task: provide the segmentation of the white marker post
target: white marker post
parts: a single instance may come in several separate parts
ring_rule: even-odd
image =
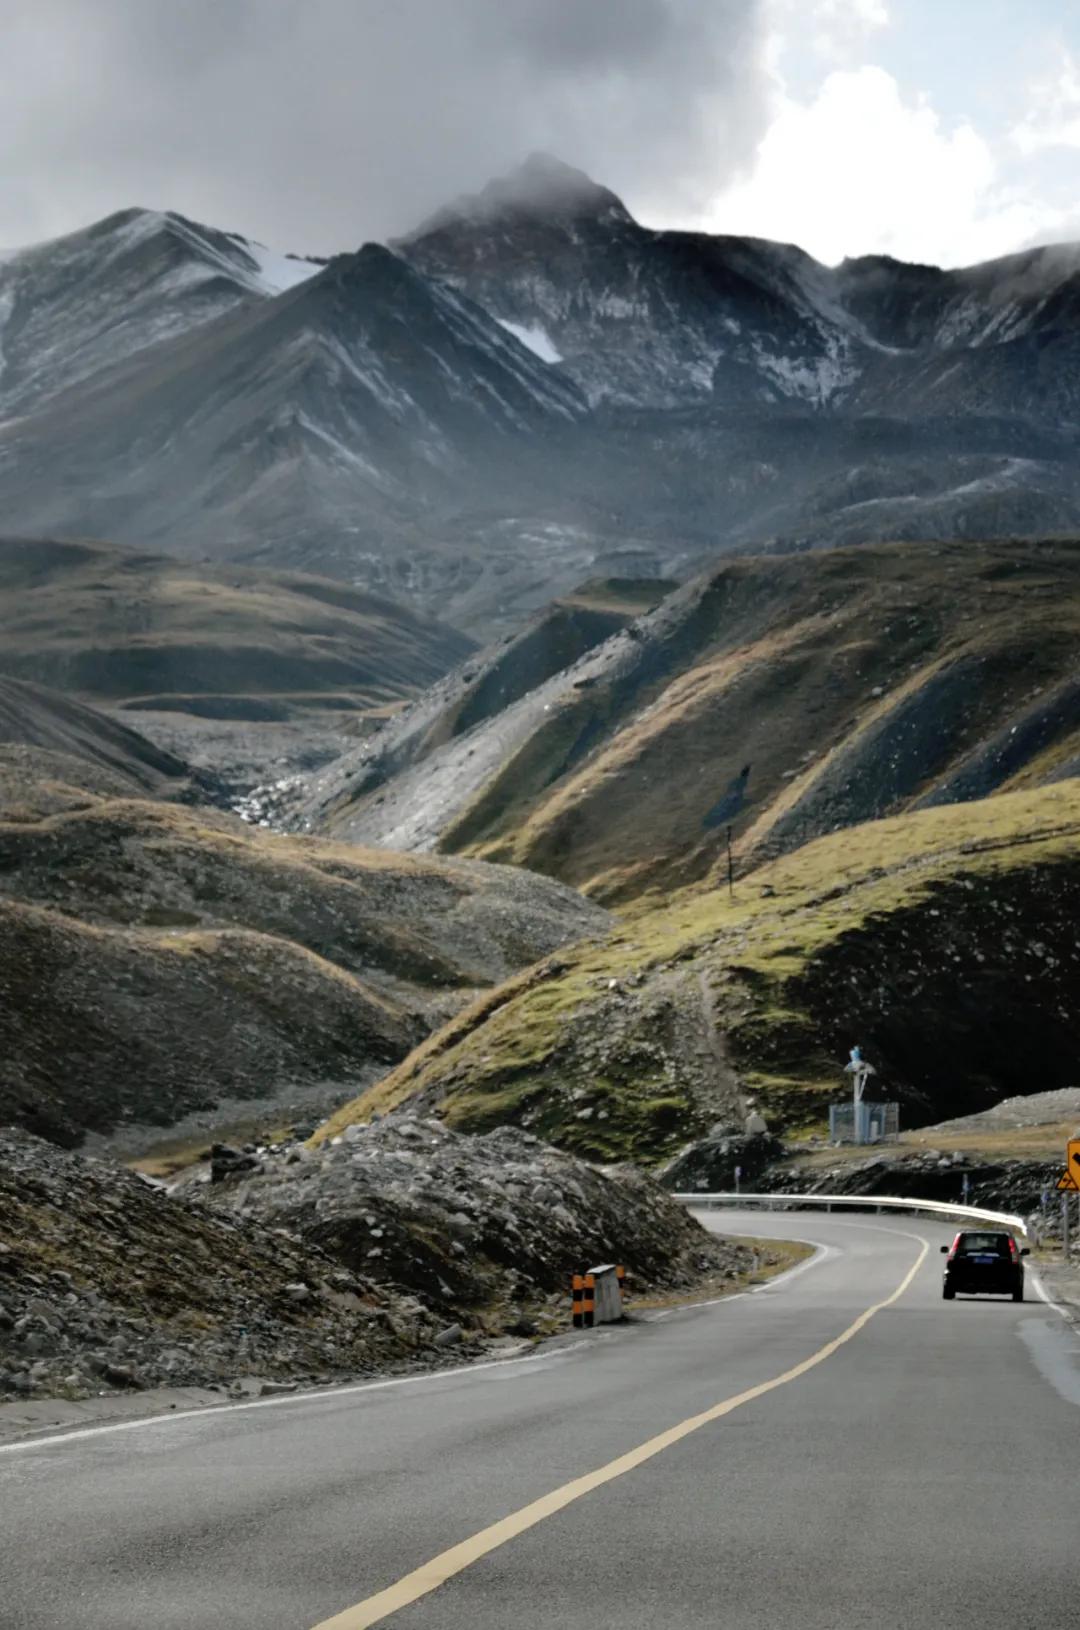
[[[863,1124],[862,1103],[867,1079],[874,1072],[874,1067],[862,1058],[860,1046],[851,1047],[849,1061],[845,1068],[845,1073],[851,1073],[853,1080],[853,1141],[860,1145],[867,1141],[863,1134]]]
[[[740,1165],[735,1165],[734,1170],[734,1182],[736,1195],[740,1194],[740,1182],[742,1174],[742,1169]]]

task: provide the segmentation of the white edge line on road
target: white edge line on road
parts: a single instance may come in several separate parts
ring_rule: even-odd
[[[1061,1316],[1067,1323],[1071,1323],[1068,1312],[1048,1294],[1037,1271],[1033,1268],[1029,1268],[1027,1272],[1034,1284],[1038,1296],[1046,1305]]]
[[[0,1446],[0,1455],[45,1450],[51,1447],[122,1432],[166,1426],[181,1420],[216,1418],[228,1413],[337,1399],[368,1392],[474,1375],[495,1369],[515,1369],[554,1361],[589,1344],[604,1331],[600,1330],[554,1349],[526,1356],[484,1361],[449,1369],[262,1398],[191,1408],[61,1431],[42,1436],[30,1436]],[[837,1248],[818,1241],[802,1240],[798,1242],[817,1247],[812,1257],[759,1286],[749,1290],[668,1309],[646,1322],[656,1322],[670,1314],[730,1302],[784,1283],[835,1254]]]
[[[106,1423],[0,1445],[0,1454],[39,1449],[113,1433],[156,1427],[187,1419],[211,1419],[230,1413],[345,1397],[360,1393],[467,1376],[494,1369],[508,1369],[550,1361],[585,1345],[589,1338],[583,1338],[552,1351],[528,1356],[483,1361],[453,1368],[275,1396],[192,1408],[145,1416],[132,1420]]]
[[[748,1287],[744,1290],[697,1302],[685,1303],[644,1315],[644,1322],[655,1323],[675,1315],[734,1301],[748,1296],[770,1291],[814,1267],[821,1265],[827,1260],[838,1253],[838,1247],[811,1240],[785,1235],[784,1239],[812,1247],[813,1254],[804,1261],[774,1276],[760,1284]],[[733,1235],[735,1239],[750,1237]]]

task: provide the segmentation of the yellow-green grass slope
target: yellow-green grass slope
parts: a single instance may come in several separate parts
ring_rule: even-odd
[[[539,963],[464,1011],[322,1129],[321,1138],[408,1101],[436,1111],[458,1128],[479,1130],[511,1119],[572,1150],[598,1158],[659,1159],[719,1119],[738,1127],[748,1104],[759,1106],[775,1128],[818,1126],[845,1091],[842,1065],[856,1041],[879,1068],[874,1090],[901,1100],[908,1123],[941,1119],[1022,1091],[1074,1084],[1080,1077],[1080,781],[1055,786],[868,823],[815,841],[739,880],[732,900],[725,888],[683,893],[626,921],[609,939]]]
[[[585,688],[572,681],[538,713],[532,733],[442,830],[441,849],[520,864],[561,878],[608,902],[627,902],[715,876],[729,819],[736,824],[736,849],[744,864],[771,857],[843,825],[1044,782],[1080,761],[1080,688],[1074,666],[1080,635],[1080,543],[1050,542],[879,545],[784,557],[730,558],[637,623],[634,650],[621,649]]]

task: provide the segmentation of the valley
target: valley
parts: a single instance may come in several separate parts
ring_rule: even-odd
[[[585,1260],[618,1260],[655,1303],[729,1294],[796,1256],[709,1234],[670,1190],[730,1187],[737,1169],[767,1189],[940,1194],[1033,1208],[1045,1187],[1049,1123],[1006,1132],[977,1119],[1039,1086],[1068,1122],[1079,1045],[1075,924],[1080,903],[1080,487],[1077,480],[1076,255],[1045,250],[950,273],[871,256],[828,268],[784,243],[647,229],[605,188],[554,160],[537,158],[392,243],[320,259],[290,258],[173,213],[133,210],[0,261],[0,1125],[0,1397],[88,1400],[175,1384],[244,1399],[285,1388],[523,1351],[564,1326],[566,1273]],[[867,1158],[827,1144],[828,1107],[848,1093],[842,1061],[857,1039],[902,1115],[903,1143]]]

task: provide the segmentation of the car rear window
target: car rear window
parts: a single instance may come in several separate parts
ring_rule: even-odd
[[[991,1253],[1008,1254],[1008,1235],[995,1233],[969,1233],[961,1236],[956,1253],[961,1255]]]

